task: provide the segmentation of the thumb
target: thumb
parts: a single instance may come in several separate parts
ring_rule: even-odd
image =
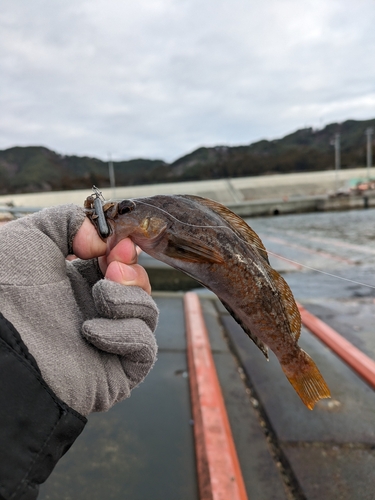
[[[95,227],[94,226],[87,217],[86,217],[80,228],[77,233],[73,241],[73,251],[76,256],[82,259],[89,259],[103,255],[106,253],[107,244],[100,238]]]

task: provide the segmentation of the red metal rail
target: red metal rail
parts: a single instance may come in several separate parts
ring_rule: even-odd
[[[210,344],[204,320],[198,295],[192,291],[184,295],[185,314],[186,318],[188,358],[190,384],[193,416],[200,500],[247,500],[247,495],[227,414],[211,351]]]
[[[371,387],[375,389],[375,361],[370,358],[348,341],[332,328],[306,310],[301,304],[297,304],[300,311],[303,325],[314,334],[332,350],[337,355],[365,380]]]

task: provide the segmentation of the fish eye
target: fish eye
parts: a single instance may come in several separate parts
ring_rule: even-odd
[[[135,204],[132,200],[122,200],[122,201],[118,203],[118,212],[120,215],[128,213],[134,209],[136,205]]]

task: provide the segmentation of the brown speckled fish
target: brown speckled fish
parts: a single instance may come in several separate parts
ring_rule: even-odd
[[[291,290],[283,278],[270,266],[266,250],[257,234],[238,216],[222,205],[211,200],[189,195],[179,196],[158,195],[151,197],[104,204],[105,217],[110,227],[109,243],[111,247],[127,236],[148,254],[191,276],[216,294],[233,317],[267,357],[267,346],[275,353],[286,376],[306,406],[311,410],[319,399],[330,397],[329,389],[314,362],[297,344],[301,328],[301,318]]]

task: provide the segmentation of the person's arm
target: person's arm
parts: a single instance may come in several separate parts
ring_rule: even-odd
[[[32,500],[37,498],[39,485],[46,480],[61,457],[70,447],[83,429],[88,420],[60,400],[44,381],[36,361],[29,352],[18,331],[0,313],[0,378],[1,382],[0,393],[0,500]]]
[[[143,380],[155,361],[157,349],[153,332],[156,327],[158,311],[149,294],[150,287],[146,271],[136,264],[136,251],[130,240],[124,240],[106,256],[106,246],[80,208],[75,206],[64,206],[49,209],[8,224],[0,229],[0,371],[2,382],[0,388],[0,500],[31,500],[37,497],[39,484],[45,481],[62,455],[67,451],[84,427],[87,415],[93,411],[104,411],[129,395],[132,388]],[[66,262],[65,257],[73,252],[86,261]]]

